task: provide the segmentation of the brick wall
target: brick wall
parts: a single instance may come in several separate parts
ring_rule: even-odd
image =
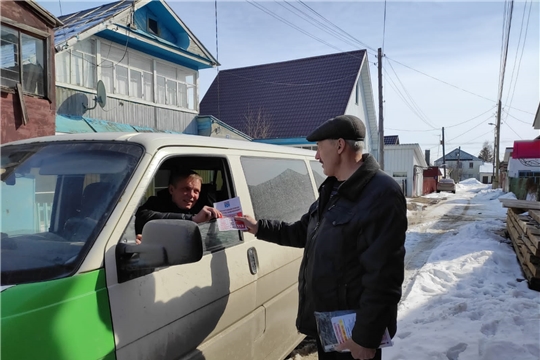
[[[1,143],[30,138],[55,134],[55,110],[54,103],[50,103],[49,100],[30,96],[25,96],[25,100],[28,118],[28,123],[23,126],[22,113],[17,93],[10,93],[2,91],[0,103],[1,113]]]
[[[12,89],[1,88],[0,108],[1,116],[1,132],[0,143],[5,143],[10,141],[54,134],[55,130],[56,99],[55,88],[55,65],[54,32],[51,26],[45,21],[25,2],[17,1],[2,0],[0,4],[0,11],[2,15],[2,20],[6,19],[23,24],[24,28],[18,29],[32,34],[27,28],[30,27],[49,34],[49,58],[47,59],[48,73],[46,97],[24,96],[28,118],[28,123],[23,125],[21,105],[17,93]],[[5,25],[17,27],[10,22]]]

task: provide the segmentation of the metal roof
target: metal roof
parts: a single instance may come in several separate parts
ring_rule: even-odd
[[[399,136],[397,135],[392,135],[390,136],[384,136],[384,145],[398,145],[399,143]]]
[[[219,64],[218,62],[175,13],[173,9],[163,0],[122,0],[99,6],[62,16],[61,19],[65,25],[55,28],[55,48],[60,51],[82,40],[94,35],[144,53],[194,69],[208,68]],[[147,15],[159,19],[161,35],[157,36],[146,30]]]
[[[445,157],[445,161],[457,161],[458,159],[461,161],[482,161],[483,163],[483,160],[477,157],[457,148],[448,153]],[[436,162],[442,162],[443,158],[442,157],[436,160],[434,161]]]
[[[240,131],[249,134],[246,118],[250,113],[255,116],[259,115],[271,124],[268,138],[284,138],[305,137],[315,128],[323,122],[331,118],[345,113],[347,105],[355,87],[363,61],[368,58],[365,50],[358,50],[281,62],[220,71],[202,100],[200,106],[200,114],[212,115]]]
[[[95,26],[112,18],[119,13],[133,5],[133,0],[121,0],[115,2],[88,9],[58,17],[64,24],[64,25],[55,29],[55,45],[60,44]]]

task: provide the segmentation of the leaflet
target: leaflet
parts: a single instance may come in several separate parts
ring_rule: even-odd
[[[316,320],[319,336],[325,352],[335,351],[336,346],[343,343],[347,340],[351,338],[353,329],[356,321],[356,312],[353,310],[342,310],[344,311],[324,312],[315,312]],[[391,346],[394,345],[387,329],[385,329],[379,348]]]
[[[218,210],[222,213],[223,217],[217,219],[218,228],[220,231],[243,230],[247,230],[247,229],[244,223],[240,221],[235,221],[234,216],[242,216],[242,209],[239,197],[235,197],[224,201],[214,203],[214,208]]]

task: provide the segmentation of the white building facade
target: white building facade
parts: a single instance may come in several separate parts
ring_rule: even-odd
[[[384,150],[384,171],[395,179],[401,187],[406,197],[415,197],[423,195],[423,172],[428,166],[423,155],[419,144],[401,144],[399,145],[385,145]]]

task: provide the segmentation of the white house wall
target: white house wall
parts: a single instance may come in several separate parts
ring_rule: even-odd
[[[413,188],[412,186],[413,182],[413,176],[414,154],[412,149],[402,149],[396,148],[392,149],[385,146],[384,156],[385,172],[389,175],[396,179],[399,183],[401,178],[403,178],[402,174],[406,174],[407,183],[406,196],[411,196]]]
[[[379,142],[375,108],[374,109],[373,95],[367,58],[365,58],[363,62],[354,87],[352,90],[346,109],[345,113],[359,117],[364,123],[366,127],[366,139],[364,152],[369,152],[378,160],[378,146]],[[358,88],[358,104],[356,101],[356,92]]]
[[[471,178],[474,178],[481,181],[480,175],[480,168],[483,164],[483,161],[476,161],[464,160],[460,161],[461,165],[461,179],[457,181],[459,181]],[[452,168],[456,169],[457,165],[457,160],[446,160],[446,164],[448,168]],[[436,161],[435,164],[437,166],[442,166],[442,160],[440,161]],[[470,163],[474,164],[472,168],[470,168]],[[453,175],[448,175],[451,177]]]
[[[520,159],[518,159],[510,158],[508,165],[508,176],[514,178],[518,178],[519,176],[519,171],[540,172],[540,166],[527,166],[520,161]],[[533,160],[538,161],[538,159],[523,159],[526,160]]]

